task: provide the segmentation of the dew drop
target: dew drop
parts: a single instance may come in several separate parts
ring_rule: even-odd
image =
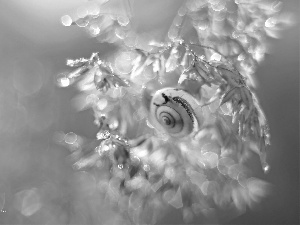
[[[102,151],[108,151],[110,149],[108,145],[104,145],[102,148]]]
[[[86,104],[94,104],[99,100],[98,96],[94,94],[91,94],[87,96],[85,100],[86,102]]]
[[[87,16],[88,15],[88,11],[86,7],[82,6],[83,7],[79,7],[77,10],[77,15],[79,18],[83,18]]]
[[[106,139],[110,137],[110,132],[106,130],[104,131],[100,131],[102,132],[97,133],[97,139],[99,140]]]
[[[86,27],[89,23],[90,22],[86,19],[83,19],[81,18],[77,20],[74,22],[78,25],[76,26],[82,27]]]
[[[207,22],[202,22],[202,21],[198,23],[197,28],[203,31],[207,29],[208,27],[208,26]]]
[[[203,154],[205,161],[204,163],[210,167],[208,168],[215,168],[217,166],[218,162],[218,155],[216,153],[212,152],[207,152]]]
[[[72,23],[73,22],[71,17],[69,15],[65,15],[61,17],[61,21],[64,26],[70,26]]]
[[[221,59],[221,55],[217,53],[213,53],[213,54],[210,58],[210,60],[215,61],[220,61]]]
[[[117,19],[118,23],[122,26],[124,26],[128,25],[130,21],[128,17],[126,16],[119,16]]]
[[[123,164],[119,164],[118,167],[119,169],[123,169]]]
[[[136,46],[137,40],[137,38],[135,34],[131,33],[129,36],[128,34],[124,41],[124,44],[129,47],[131,47],[131,48]]]
[[[70,79],[66,77],[60,77],[62,78],[58,78],[57,81],[57,85],[61,87],[68,87],[70,84]]]
[[[270,165],[268,163],[264,163],[263,168],[264,173],[268,173],[270,170]]]
[[[275,26],[277,22],[275,18],[273,17],[268,18],[265,22],[265,26],[269,28],[271,28]]]
[[[217,2],[219,3],[215,4],[211,4],[211,8],[216,11],[220,11],[224,9],[225,7],[226,1],[224,1],[224,3]]]
[[[146,163],[143,167],[143,170],[147,172],[151,171],[150,170],[150,166],[147,164]]]
[[[233,179],[237,180],[238,178],[238,176],[242,169],[240,165],[239,164],[235,164],[231,166],[228,168],[228,175]]]
[[[21,213],[23,215],[27,217],[31,216],[32,215],[38,211],[41,207],[40,195],[38,194],[38,190],[35,188],[28,190],[24,190],[20,192],[18,192],[15,196],[15,206]]]
[[[101,110],[102,110],[106,108],[108,103],[107,99],[106,98],[102,98],[101,100],[100,98],[97,104],[97,105],[100,111]]]
[[[187,10],[188,9],[184,6],[182,6],[178,11],[178,15],[180,16],[184,16],[186,14]]]
[[[132,61],[134,57],[132,53],[131,55],[131,52],[122,52],[116,57],[115,61],[115,65],[116,69],[119,73],[124,74],[122,75],[129,74],[132,70],[133,68]]]
[[[111,120],[109,126],[109,127],[111,130],[115,130],[119,125],[119,123],[117,119],[115,118]]]
[[[238,182],[242,187],[246,188],[247,186],[247,181],[249,177],[243,172],[240,172],[237,177]]]
[[[92,36],[97,36],[100,32],[101,31],[98,25],[96,24],[92,24],[89,28],[89,30]]]
[[[219,159],[217,167],[220,173],[224,175],[227,175],[229,170],[229,167],[235,164],[233,159],[232,159],[228,157],[224,157],[220,159]]]
[[[91,16],[95,16],[99,15],[100,11],[99,6],[96,4],[91,4],[90,6],[89,4],[87,11],[88,9],[88,14],[93,15]]]
[[[241,53],[241,55],[240,53],[237,59],[239,61],[245,60],[246,57],[245,54]]]
[[[74,144],[77,140],[77,135],[75,133],[71,132],[70,132],[66,134],[64,138],[64,139],[66,143],[72,145],[70,144]]]

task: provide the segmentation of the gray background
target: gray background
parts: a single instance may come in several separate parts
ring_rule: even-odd
[[[81,0],[46,0],[42,1],[32,0],[20,1],[14,0],[8,1],[0,0],[0,195],[0,206],[7,212],[0,212],[0,224],[39,224],[43,223],[56,224],[67,223],[110,224],[109,220],[113,214],[102,205],[102,210],[94,212],[90,204],[81,203],[85,201],[91,201],[85,192],[90,190],[77,184],[77,177],[66,159],[69,151],[54,144],[52,138],[55,131],[74,132],[93,138],[97,130],[93,123],[93,116],[90,111],[76,112],[70,102],[77,92],[74,88],[58,89],[54,83],[56,74],[66,70],[65,61],[68,58],[88,57],[92,52],[100,51],[105,56],[115,49],[107,44],[100,44],[94,39],[89,38],[85,32],[77,27],[63,27],[60,22],[60,17],[81,4]],[[299,224],[299,23],[299,0],[289,0],[284,2],[284,11],[294,12],[296,25],[282,33],[282,38],[278,40],[271,40],[272,51],[257,70],[258,87],[257,93],[270,124],[272,140],[268,158],[272,169],[265,179],[274,184],[274,193],[255,212],[250,212],[228,223],[233,224]],[[181,1],[160,0],[150,1],[142,0],[136,2],[133,10],[138,22],[136,26],[139,32],[153,32],[165,34]],[[16,196],[24,190],[30,190],[36,187],[44,205],[33,216],[24,216],[16,208]],[[174,213],[164,218],[163,223],[182,223],[180,216]],[[84,216],[79,216],[78,211],[84,211]]]

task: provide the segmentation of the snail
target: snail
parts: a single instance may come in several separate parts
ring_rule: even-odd
[[[148,107],[150,115],[150,123],[158,130],[168,134],[172,137],[178,138],[182,138],[194,133],[199,130],[202,123],[202,113],[201,108],[197,100],[191,95],[185,91],[180,89],[172,88],[163,88],[163,89],[156,91],[149,102],[151,103]]]

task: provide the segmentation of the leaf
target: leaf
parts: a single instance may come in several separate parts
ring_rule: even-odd
[[[209,75],[208,75],[206,70],[203,70],[203,67],[199,65],[201,64],[199,63],[195,63],[195,67],[199,74],[203,79],[207,81],[211,79],[210,78]]]
[[[84,73],[88,71],[89,69],[87,65],[83,65],[83,66],[78,68],[74,70],[70,73],[68,74],[68,78],[75,78],[82,75]]]
[[[221,101],[220,105],[222,105],[232,99],[233,95],[234,96],[236,92],[236,87],[235,87],[231,89],[224,94]]]

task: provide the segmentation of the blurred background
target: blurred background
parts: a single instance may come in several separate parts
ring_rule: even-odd
[[[14,0],[6,1],[0,0],[0,203],[0,224],[112,224],[122,220],[107,208],[107,203],[102,203],[95,193],[96,184],[91,176],[83,172],[75,172],[68,160],[69,150],[56,144],[53,139],[57,131],[74,132],[89,138],[94,138],[97,130],[93,122],[93,113],[88,110],[77,113],[72,104],[72,99],[78,91],[74,88],[59,89],[55,83],[57,74],[67,70],[65,63],[68,58],[89,57],[92,52],[99,52],[102,56],[114,54],[115,47],[110,44],[101,44],[88,36],[84,30],[76,26],[64,27],[60,20],[61,16],[73,12],[85,1],[81,0],[32,0],[20,1]],[[269,149],[268,160],[272,169],[264,178],[274,185],[274,191],[255,211],[249,212],[226,224],[299,224],[299,15],[299,0],[285,0],[283,10],[295,14],[296,25],[283,32],[280,40],[271,39],[272,51],[257,70],[258,87],[257,94],[270,124],[272,143]],[[138,32],[148,32],[165,36],[174,16],[182,2],[178,0],[139,0],[134,2],[132,10],[136,20],[136,28]],[[182,220],[178,213],[171,212],[160,222],[166,224],[181,224]]]

